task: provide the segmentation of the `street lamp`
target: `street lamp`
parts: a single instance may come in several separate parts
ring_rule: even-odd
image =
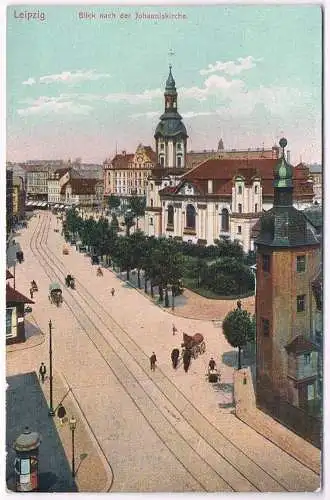
[[[49,322],[49,362],[50,378],[49,376],[50,382],[50,403],[48,415],[50,416],[54,416],[55,412],[53,408],[53,382],[52,361],[52,323],[50,319]]]
[[[72,476],[74,479],[75,475],[75,459],[74,440],[74,435],[76,427],[77,422],[76,418],[72,416],[69,421],[69,424],[72,435]]]

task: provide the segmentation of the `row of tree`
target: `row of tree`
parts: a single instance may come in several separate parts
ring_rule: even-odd
[[[171,240],[163,238],[146,237],[139,229],[130,235],[129,229],[134,222],[132,216],[127,217],[124,223],[127,229],[125,235],[118,235],[118,222],[114,215],[110,224],[106,218],[101,218],[97,221],[91,217],[84,221],[75,209],[68,210],[64,230],[64,235],[67,240],[81,239],[82,245],[87,246],[93,254],[107,257],[122,270],[126,270],[128,281],[130,277],[130,273],[133,268],[137,270],[138,287],[141,288],[141,270],[144,275],[144,287],[147,294],[148,290],[147,282],[150,282],[151,295],[153,296],[155,286],[159,287],[160,300],[165,300],[165,306],[169,307],[168,287],[172,288],[172,307],[174,307],[174,297],[178,294],[184,269],[182,254],[176,250],[175,243]]]

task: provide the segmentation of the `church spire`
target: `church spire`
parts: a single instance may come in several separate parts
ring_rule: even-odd
[[[279,140],[279,144],[282,149],[281,157],[277,163],[274,170],[274,206],[291,206],[293,202],[293,170],[291,165],[287,161],[285,157],[285,148],[287,145],[287,140],[283,138]]]
[[[172,74],[172,66],[170,63],[169,68],[169,75],[166,82],[165,91],[170,92],[168,91],[173,92],[173,90],[176,94],[176,90],[175,81]]]

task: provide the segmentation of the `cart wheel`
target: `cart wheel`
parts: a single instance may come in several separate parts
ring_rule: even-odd
[[[200,352],[203,353],[204,353],[206,349],[206,345],[204,341],[202,341],[202,343],[200,345]]]

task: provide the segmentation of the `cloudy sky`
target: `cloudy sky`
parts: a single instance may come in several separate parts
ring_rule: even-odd
[[[105,158],[113,155],[117,144],[118,150],[134,151],[140,142],[154,147],[153,133],[164,107],[163,94],[170,60],[179,95],[178,104],[189,134],[188,150],[216,149],[219,138],[223,138],[225,148],[269,147],[283,135],[287,137],[292,161],[321,162],[322,71],[321,12],[319,6],[247,6],[161,7],[67,6],[47,7],[39,6],[12,6],[7,9],[7,161],[80,157],[85,161],[103,162]],[[136,13],[179,15],[180,19],[136,19]],[[93,19],[79,18],[79,13],[95,14]],[[36,13],[35,18],[27,19],[27,12]],[[102,12],[109,15],[107,19],[99,17]]]

